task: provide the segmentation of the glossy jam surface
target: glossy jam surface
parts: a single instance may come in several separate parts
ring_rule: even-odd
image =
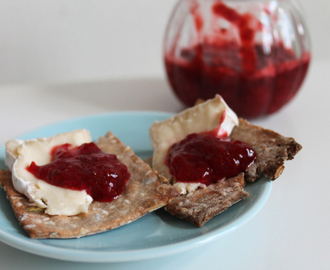
[[[237,29],[238,40],[229,41],[225,38],[233,34],[226,28],[219,30],[215,36],[204,36],[203,32],[199,33],[201,40],[184,47],[177,44],[173,44],[173,49],[165,52],[165,65],[169,82],[177,97],[187,106],[193,106],[198,98],[205,99],[213,98],[216,94],[220,94],[231,108],[241,117],[250,119],[276,112],[286,104],[294,97],[301,85],[307,72],[310,60],[310,53],[304,50],[298,57],[293,50],[285,46],[281,41],[266,48],[262,45],[255,42],[257,34],[263,31],[263,25],[250,13],[239,13],[234,9],[229,7],[221,1],[215,1],[210,14],[214,17],[214,22],[217,22],[216,18],[223,18]],[[201,15],[195,12],[191,15],[197,18],[196,29],[203,29],[199,25],[203,24]]]
[[[75,190],[85,190],[94,200],[104,202],[109,202],[118,197],[122,192],[130,176],[126,166],[119,161],[115,155],[105,153],[100,150],[95,143],[87,143],[77,147],[73,147],[69,144],[65,144],[54,147],[51,152],[51,163],[39,167],[34,161],[26,169],[37,178],[45,181],[50,184],[60,187]]]
[[[178,182],[199,182],[208,185],[219,181],[226,178],[235,176],[244,171],[253,163],[256,157],[255,151],[248,145],[242,142],[233,140],[227,137],[217,137],[212,133],[192,133],[183,140],[175,144],[170,148],[165,162],[169,168],[170,172]]]

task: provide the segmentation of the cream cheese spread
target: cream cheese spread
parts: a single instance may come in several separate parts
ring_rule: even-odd
[[[181,141],[188,135],[194,133],[198,133],[216,130],[218,136],[230,135],[234,127],[239,125],[239,121],[237,116],[226,103],[220,95],[216,95],[216,97],[193,107],[189,108],[174,116],[163,121],[157,122],[152,125],[150,129],[150,136],[154,152],[152,161],[152,165],[155,170],[173,183],[175,187],[182,195],[206,186],[199,183],[184,183],[180,182],[175,183],[175,180],[170,173],[165,161],[169,148],[174,144]]]
[[[80,129],[71,132],[63,133],[51,137],[26,140],[11,140],[6,143],[6,158],[5,162],[12,173],[12,180],[14,188],[19,192],[25,195],[30,201],[35,203],[38,207],[45,208],[45,213],[52,215],[75,215],[83,212],[87,212],[89,206],[92,201],[92,197],[87,194],[86,191],[79,191],[67,189],[55,186],[37,178],[26,169],[33,161],[40,166],[49,163],[51,159],[51,151],[53,147],[67,143],[73,146],[78,146],[84,143],[91,142],[91,137],[89,131],[84,129]]]

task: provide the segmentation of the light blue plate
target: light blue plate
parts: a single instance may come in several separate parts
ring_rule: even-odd
[[[112,262],[129,261],[154,258],[182,252],[208,243],[239,227],[254,216],[262,208],[270,194],[272,183],[265,179],[261,179],[255,183],[248,185],[245,189],[251,194],[247,198],[233,206],[228,210],[214,218],[201,228],[197,228],[189,223],[171,216],[162,209],[146,215],[132,223],[110,231],[77,239],[52,239],[40,240],[30,239],[20,226],[2,189],[0,189],[0,240],[5,243],[18,249],[38,255],[63,260],[85,262]],[[171,114],[158,112],[138,112],[122,112],[105,114],[79,118],[49,125],[27,133],[18,138],[25,139],[48,136],[85,127],[91,132],[93,139],[96,139],[110,130],[126,144],[130,146],[142,159],[152,156],[152,149],[149,139],[149,127],[156,120],[162,120],[171,116]],[[0,148],[0,168],[6,168],[4,164],[5,154],[5,148],[3,144]]]

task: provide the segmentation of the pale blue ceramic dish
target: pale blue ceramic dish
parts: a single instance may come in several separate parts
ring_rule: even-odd
[[[20,226],[2,189],[0,189],[0,241],[18,249],[38,255],[63,260],[85,262],[115,262],[147,259],[170,255],[181,252],[204,245],[234,230],[255,216],[265,203],[271,192],[272,183],[265,179],[261,179],[255,183],[248,185],[246,189],[250,195],[245,199],[211,220],[201,228],[197,228],[189,223],[171,216],[162,209],[146,215],[132,223],[114,230],[78,239],[58,240],[51,239],[41,240],[30,239]],[[96,139],[110,130],[126,144],[130,146],[142,159],[152,156],[152,150],[149,138],[149,127],[156,120],[162,120],[172,115],[168,113],[156,112],[140,112],[121,112],[98,115],[73,119],[49,125],[27,133],[18,138],[23,139],[50,136],[62,132],[83,128],[90,130],[92,137]],[[3,144],[0,148],[0,168],[6,168],[4,163],[5,155],[5,148]]]

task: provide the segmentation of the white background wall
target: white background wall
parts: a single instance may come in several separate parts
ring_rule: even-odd
[[[0,84],[42,82],[104,80],[115,78],[125,78],[141,76],[146,77],[163,75],[162,50],[162,41],[167,20],[176,0],[47,0],[0,0]],[[313,60],[330,60],[330,0],[299,0],[305,9],[306,17],[312,38]]]

